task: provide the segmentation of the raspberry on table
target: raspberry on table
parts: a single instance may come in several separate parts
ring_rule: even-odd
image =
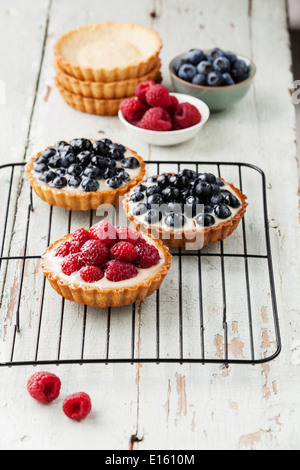
[[[141,234],[125,226],[121,226],[116,229],[116,230],[118,241],[125,241],[133,244],[134,245],[138,242],[145,241]]]
[[[153,107],[158,107],[167,108],[171,106],[172,104],[172,100],[171,100],[168,88],[161,84],[155,84],[155,85],[149,88],[146,93],[145,97],[148,104]]]
[[[55,256],[61,257],[65,257],[70,254],[70,249],[71,245],[69,241],[65,241],[67,242],[62,243],[58,248],[55,253]]]
[[[93,239],[100,240],[109,247],[113,245],[117,240],[117,236],[116,229],[112,224],[106,221],[102,221],[92,226],[89,233],[90,233],[90,237]]]
[[[33,398],[41,403],[46,404],[50,403],[55,400],[59,396],[61,387],[61,382],[59,378],[55,374],[48,372],[42,371],[44,372],[38,372],[31,376],[27,383],[27,389],[32,398]]]
[[[180,103],[177,108],[174,115],[174,125],[175,125],[177,129],[182,129],[190,127],[199,123],[200,122],[202,117],[199,111],[195,106],[190,104],[191,103]]]
[[[107,246],[102,241],[94,239],[90,239],[82,246],[80,254],[81,259],[84,265],[89,265],[100,266],[106,263],[108,259],[109,254],[109,250]]]
[[[62,407],[65,414],[69,419],[80,421],[87,417],[90,412],[91,412],[92,406],[91,400],[88,394],[84,392],[79,392],[69,395],[64,401]]]
[[[147,109],[147,106],[141,101],[137,98],[127,98],[120,104],[120,109],[123,115],[124,119],[132,123],[137,122],[142,117],[144,113]]]
[[[109,281],[116,282],[133,278],[133,277],[137,276],[138,272],[137,268],[132,264],[118,260],[111,260],[107,262],[106,267],[106,277]]]
[[[139,122],[138,126],[141,128],[150,130],[159,131],[168,131],[172,129],[172,121],[171,117],[167,111],[161,107],[153,107],[146,111],[142,118]]]
[[[134,265],[140,268],[148,268],[155,265],[159,263],[160,259],[160,255],[158,249],[153,245],[151,245],[147,243],[143,244],[139,244],[136,246],[136,250],[138,254],[138,255],[133,262]]]
[[[83,266],[84,264],[81,258],[81,254],[71,254],[66,257],[61,266],[62,272],[67,275],[70,275],[75,272],[80,270]]]
[[[112,258],[117,259],[121,261],[130,262],[134,260],[137,256],[137,252],[135,248],[132,243],[123,241],[117,243],[110,248],[110,254]]]
[[[88,283],[96,282],[102,279],[104,275],[104,270],[96,266],[86,266],[81,270],[80,275],[83,280]]]
[[[71,243],[70,252],[73,253],[78,253],[85,242],[90,239],[90,236],[88,231],[82,228],[80,228],[74,232],[71,238],[70,245]]]
[[[147,81],[140,83],[135,89],[135,95],[139,100],[145,104],[147,104],[146,97],[145,95],[149,88],[155,85],[155,82],[151,80],[147,80]]]

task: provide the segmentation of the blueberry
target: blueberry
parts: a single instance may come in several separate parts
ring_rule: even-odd
[[[67,153],[66,155],[61,158],[61,166],[65,168],[67,168],[72,164],[77,163],[78,160],[77,159],[74,153]]]
[[[99,188],[99,183],[96,179],[92,178],[86,178],[82,180],[81,185],[82,189],[86,192],[94,192],[98,190]]]
[[[149,210],[148,210],[144,217],[144,220],[147,222],[151,224],[159,222],[162,218],[162,214],[161,211],[155,209],[151,209]]]
[[[53,156],[52,158],[51,156],[48,162],[49,166],[53,168],[57,168],[61,167],[61,158],[56,156]]]
[[[188,186],[187,188],[181,190],[181,197],[184,202],[188,196],[189,197],[191,195],[192,195],[190,190]]]
[[[226,204],[222,204],[215,206],[214,211],[215,215],[219,218],[222,219],[226,219],[230,217],[231,216],[231,212],[229,208]]]
[[[230,62],[231,63],[235,62],[237,60],[237,56],[233,53],[229,51],[225,51],[227,52],[224,52],[224,55]]]
[[[225,57],[221,57],[223,56],[216,58],[213,63],[213,66],[216,72],[217,71],[223,73],[229,72],[231,68],[231,65],[229,60]]]
[[[210,183],[216,183],[216,178],[214,174],[210,173],[201,173],[198,175],[198,179],[202,181],[204,181]]]
[[[70,145],[65,141],[58,141],[54,144],[54,148],[58,151],[61,151],[65,146]]]
[[[200,62],[206,59],[206,55],[205,54],[202,50],[198,49],[191,49],[185,56],[185,60],[189,63],[196,65]]]
[[[106,145],[110,146],[112,143],[112,141],[110,139],[104,138],[100,140],[106,144]]]
[[[197,71],[196,70],[195,66],[191,64],[185,64],[181,66],[178,72],[178,77],[186,81],[191,82]]]
[[[225,196],[225,200],[224,202],[229,206],[233,208],[238,208],[240,206],[240,202],[237,197],[231,194]]]
[[[217,177],[216,182],[218,185],[218,186],[222,187],[226,184],[219,178],[218,179]]]
[[[207,78],[207,82],[208,86],[215,87],[224,85],[223,84],[223,77],[221,73],[217,71],[212,71],[214,72],[209,73]]]
[[[92,147],[95,154],[103,156],[108,156],[110,152],[109,145],[104,142],[105,141],[100,140],[98,141],[93,142]]]
[[[121,164],[123,168],[134,169],[140,167],[140,164],[138,159],[134,157],[127,157],[122,160]]]
[[[103,172],[102,176],[104,180],[109,179],[115,176],[116,175],[116,171],[115,168],[106,168]]]
[[[134,216],[138,216],[143,214],[147,212],[148,209],[146,204],[142,203],[138,203],[133,209],[132,212]]]
[[[212,193],[215,195],[217,195],[221,193],[221,191],[220,186],[216,183],[211,183]]]
[[[111,161],[107,158],[101,156],[95,155],[91,157],[91,163],[93,166],[97,166],[98,168],[102,170],[107,168],[109,167],[108,162]]]
[[[122,186],[123,182],[121,178],[117,176],[113,176],[113,177],[107,180],[107,182],[108,186],[113,188],[116,189]]]
[[[67,184],[67,179],[63,177],[57,176],[53,181],[53,183],[54,187],[60,189],[64,188]]]
[[[62,168],[59,168],[55,170],[55,174],[58,176],[65,176],[66,172],[66,169]]]
[[[83,170],[83,175],[90,178],[99,178],[100,174],[101,176],[101,171],[98,167],[90,165],[91,166],[86,167],[84,171]],[[76,176],[80,174],[81,173],[70,173],[75,175]],[[69,170],[68,171],[69,173]]]
[[[149,206],[154,205],[159,205],[163,204],[164,200],[164,199],[161,194],[155,193],[148,197],[147,202]]]
[[[186,60],[182,58],[183,59],[179,59],[176,63],[174,67],[174,72],[175,70],[176,75],[178,75],[179,69],[180,69],[182,65],[186,64],[187,62]]]
[[[143,193],[137,191],[133,193],[130,197],[130,201],[135,202],[135,203],[138,202],[142,201],[145,197]]]
[[[212,64],[216,58],[224,56],[224,52],[221,49],[217,48],[212,48],[207,54],[207,58]]]
[[[39,180],[45,183],[48,183],[52,181],[56,178],[57,175],[53,172],[50,170],[48,171],[46,171],[39,176]]]
[[[39,163],[35,165],[34,166],[34,170],[39,173],[42,173],[48,170],[48,166],[44,163]]]
[[[93,155],[90,151],[86,150],[81,152],[77,155],[77,159],[80,164],[85,167],[86,166],[91,162],[92,155]]]
[[[146,182],[150,183],[155,182],[157,182],[158,177],[156,176],[151,176],[147,178]]]
[[[166,216],[164,220],[166,225],[170,227],[178,228],[182,228],[185,224],[186,222],[186,218],[181,214],[171,212],[170,214]]]
[[[223,73],[223,82],[224,86],[231,86],[235,84],[235,82],[232,77],[230,73]]]
[[[179,175],[171,175],[169,179],[169,184],[173,187],[180,189],[182,189],[186,188],[189,184],[189,178],[188,180],[187,176],[183,175],[177,176]]]
[[[203,74],[203,73],[207,75],[208,73],[213,72],[214,69],[210,61],[205,60],[201,62],[200,62],[197,67],[197,74]]]
[[[76,187],[80,186],[81,182],[81,178],[80,178],[77,176],[71,176],[71,177],[68,181],[68,185],[72,187],[73,187],[77,188]]]
[[[159,176],[158,176],[157,180],[157,184],[162,188],[166,188],[164,187],[168,186],[169,182],[169,175],[167,174],[163,174]]]
[[[206,86],[207,84],[207,75],[204,73],[199,73],[195,75],[192,81],[193,84],[201,86]]]
[[[110,155],[114,160],[119,161],[123,160],[124,156],[124,154],[121,150],[117,148],[114,148],[110,150]]]
[[[93,146],[90,140],[83,138],[79,138],[77,139],[73,139],[70,143],[70,145],[74,147],[74,150],[76,154],[86,150],[92,150],[93,148]]]
[[[126,151],[127,150],[126,147],[121,144],[110,144],[109,146],[110,150],[114,149],[118,149],[120,152],[124,154]]]
[[[116,161],[114,159],[107,157],[105,157],[104,160],[105,162],[107,167],[111,169],[116,167]]]
[[[248,67],[245,61],[241,59],[238,59],[233,63],[232,68],[231,74],[236,83],[240,83],[248,78]]]
[[[40,155],[46,158],[48,158],[56,156],[57,152],[55,148],[49,148],[47,149]]]
[[[145,185],[141,184],[137,186],[134,188],[134,191],[144,192],[148,189],[147,188]]]
[[[208,204],[204,205],[204,213],[209,213],[213,212],[213,206],[212,206]]]
[[[169,203],[163,205],[163,211],[165,215],[167,215],[171,213],[180,214],[182,214],[183,210],[183,206],[180,202],[174,201],[167,202]]]
[[[74,176],[78,176],[82,173],[83,169],[82,166],[76,163],[74,163],[70,165],[67,170],[68,174]]]
[[[201,226],[208,227],[214,225],[215,221],[214,217],[211,215],[207,213],[203,213],[205,214],[200,214],[196,219],[196,223]]]
[[[217,194],[219,195],[213,195],[210,200],[210,203],[213,205],[221,204],[224,203],[224,196],[221,194]]]
[[[197,178],[198,174],[194,170],[188,169],[182,169],[178,174],[178,176],[183,176],[181,175],[187,176],[189,180],[192,180]]]
[[[148,197],[156,193],[161,193],[161,188],[157,185],[152,185],[147,188],[146,193],[147,197]]]
[[[201,203],[200,199],[198,197],[194,196],[190,196],[186,199],[185,204],[185,213],[187,217],[193,217],[196,215],[197,211],[197,205],[200,205]]]
[[[128,182],[130,179],[130,175],[125,171],[119,168],[116,169],[118,177],[124,182]]]
[[[166,202],[173,201],[178,201],[180,198],[180,191],[176,188],[174,188],[169,186],[164,189],[163,188],[162,194],[165,199]]]
[[[211,196],[212,191],[211,186],[209,183],[202,181],[196,180],[194,188],[194,193],[202,200],[207,198]]]

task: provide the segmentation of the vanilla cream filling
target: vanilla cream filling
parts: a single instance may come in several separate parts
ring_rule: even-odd
[[[55,256],[55,253],[60,243],[56,243],[50,251],[46,252],[43,258],[46,269],[55,275],[59,276],[63,280],[74,286],[78,286],[95,287],[100,289],[111,288],[117,288],[133,286],[148,280],[155,276],[157,272],[161,269],[165,262],[165,257],[162,251],[157,246],[155,240],[143,235],[143,236],[147,243],[156,246],[160,254],[160,260],[158,264],[146,269],[137,268],[138,272],[137,276],[133,277],[133,278],[117,282],[110,281],[104,276],[101,280],[92,283],[88,283],[83,280],[80,275],[81,270],[73,273],[69,276],[63,273],[61,267],[65,258]]]
[[[107,184],[107,180],[101,179],[101,180],[96,178],[99,184],[99,189],[94,192],[111,191],[116,191],[116,189],[111,187]],[[60,189],[64,191],[70,193],[81,193],[85,192],[80,186],[76,187],[71,186],[67,185]],[[140,166],[134,169],[123,168],[128,174],[131,180],[137,177],[141,170]],[[41,173],[36,172],[33,167],[32,173],[33,177],[38,180],[42,187],[49,186],[56,189],[52,182],[46,183],[39,180]],[[135,157],[128,149],[124,154],[124,158]],[[116,168],[122,168],[121,162],[116,160]],[[73,177],[67,173],[62,176],[68,180]],[[124,181],[122,185],[118,189],[127,184],[130,181]],[[55,172],[55,167],[51,170]]]
[[[185,217],[186,223],[180,228],[176,228],[168,226],[164,221],[165,217],[163,216],[161,220],[150,224],[145,218],[147,213],[145,213],[134,217],[138,222],[142,223],[147,227],[155,227],[163,229],[167,231],[178,232],[184,232],[200,230],[204,228],[196,223],[196,219],[199,214],[191,218],[186,216]],[[231,216],[225,219],[218,218],[213,211],[210,215],[214,216],[215,223],[207,228],[209,228],[218,226],[226,221],[231,220],[240,210],[242,206],[241,201],[239,197],[235,191],[226,183],[220,188],[223,190],[227,190],[231,192],[239,201],[241,205],[237,208],[229,207],[231,212]],[[144,199],[137,203],[129,200],[129,211],[132,213],[133,208],[138,204],[146,201],[146,193]],[[141,185],[148,187],[152,186],[157,184],[154,182],[142,182]],[[131,196],[134,192],[134,188],[130,191],[129,196]]]

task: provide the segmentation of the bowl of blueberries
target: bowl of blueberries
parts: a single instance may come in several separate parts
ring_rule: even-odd
[[[253,82],[256,72],[256,67],[253,61],[242,55],[224,51],[219,48],[214,48],[207,51],[199,49],[193,49],[174,58],[169,65],[169,69],[173,87],[176,92],[188,94],[200,99],[206,103],[212,112],[222,111],[241,100],[248,92]]]

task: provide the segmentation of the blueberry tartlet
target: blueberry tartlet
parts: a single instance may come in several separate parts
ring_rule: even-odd
[[[120,197],[141,181],[145,173],[146,165],[140,156],[134,151],[127,148],[120,144],[113,143],[110,139],[94,140],[82,138],[74,139],[70,142],[61,141],[34,156],[26,165],[26,173],[30,183],[37,195],[44,201],[51,205],[72,210],[84,210],[95,209],[102,204],[118,205]]]
[[[168,246],[185,247],[189,244],[199,247],[215,243],[228,237],[236,229],[246,210],[247,205],[246,198],[239,189],[210,173],[198,173],[189,169],[184,169],[177,174],[167,173],[150,177],[129,191],[122,202],[128,219],[132,222],[136,229],[148,233],[155,237],[161,239]]]
[[[116,227],[105,221],[93,225],[89,230],[81,228],[57,241],[48,248],[42,257],[41,266],[44,274],[57,293],[66,299],[76,303],[100,308],[118,307],[140,301],[149,296],[160,287],[171,266],[171,256],[168,249],[160,240],[156,240],[149,236],[145,236],[127,227]]]

